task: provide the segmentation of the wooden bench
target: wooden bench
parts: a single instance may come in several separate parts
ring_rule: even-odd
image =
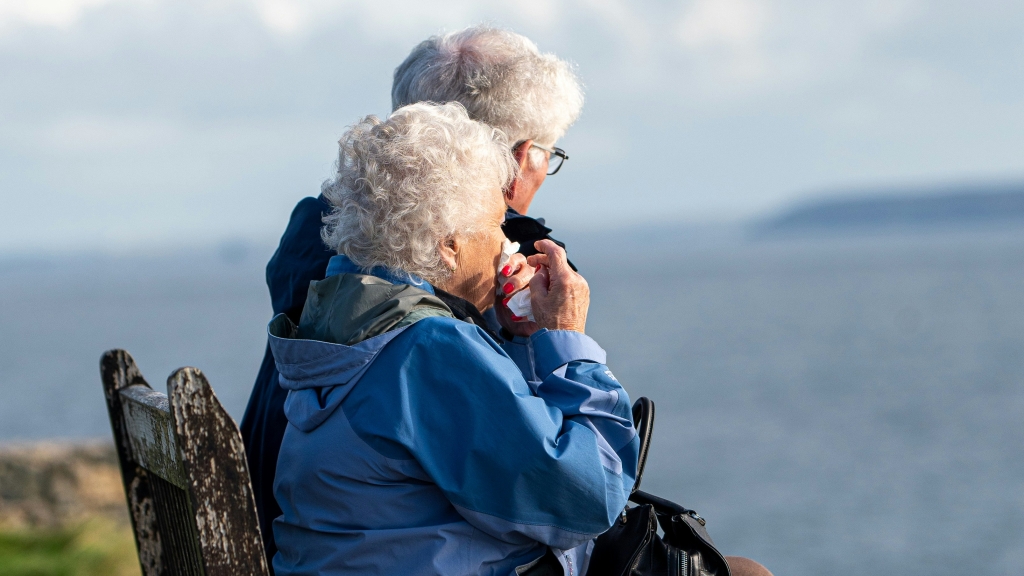
[[[101,357],[101,375],[142,571],[145,576],[265,576],[268,572],[242,440],[237,426],[221,405],[204,375],[196,368],[180,368],[167,379],[167,395],[152,389],[142,376],[131,356],[125,350],[110,350]]]

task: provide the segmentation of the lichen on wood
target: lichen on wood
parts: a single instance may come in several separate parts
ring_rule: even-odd
[[[159,529],[159,524],[153,499],[148,489],[148,483],[145,483],[146,475],[145,471],[140,471],[134,479],[128,489],[129,506],[136,532],[140,565],[145,576],[153,576],[166,573],[163,566],[163,545]]]
[[[167,397],[147,386],[133,385],[120,392],[123,417],[126,426],[131,432],[128,437],[134,461],[144,468],[154,473],[182,489],[187,489],[187,483],[175,444],[174,427],[168,407]]]
[[[180,458],[187,473],[207,574],[268,574],[241,436],[237,426],[217,399],[205,376],[196,368],[184,368],[174,372],[167,382]]]
[[[130,356],[123,350],[112,350],[103,356],[101,367],[110,416],[143,571],[148,576],[168,574],[201,574],[212,576],[243,574],[265,576],[268,572],[244,450],[238,428],[217,399],[204,375],[195,368],[181,368],[168,379],[168,396],[152,390],[142,377]]]

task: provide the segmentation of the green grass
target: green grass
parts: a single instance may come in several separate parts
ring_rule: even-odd
[[[130,527],[103,520],[94,520],[71,529],[55,530],[0,530],[0,574],[7,576],[136,576],[140,573],[135,546]]]

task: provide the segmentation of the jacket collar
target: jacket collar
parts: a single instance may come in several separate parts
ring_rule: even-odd
[[[434,295],[436,291],[430,283],[416,275],[399,270],[391,270],[382,266],[377,266],[367,269],[358,266],[345,255],[339,254],[329,260],[325,277],[330,277],[338,274],[349,273],[369,275],[379,278],[393,284],[404,284],[412,286]]]
[[[344,273],[371,275],[393,284],[406,284],[423,290],[439,298],[452,312],[457,319],[479,326],[493,339],[499,343],[503,340],[500,335],[494,332],[488,322],[474,305],[461,298],[434,287],[429,283],[416,275],[401,271],[394,272],[382,266],[378,266],[368,269],[361,268],[345,255],[336,255],[329,260],[326,277]]]

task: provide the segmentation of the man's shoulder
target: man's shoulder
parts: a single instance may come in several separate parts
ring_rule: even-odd
[[[278,252],[305,252],[314,247],[317,252],[327,252],[327,248],[323,244],[320,234],[323,216],[331,209],[321,198],[307,197],[299,201],[292,212],[286,229],[282,235],[279,246]]]
[[[330,211],[331,207],[322,196],[314,197],[310,196],[302,199],[298,202],[293,210],[293,218],[297,215],[315,214],[319,215]]]
[[[299,201],[296,205],[291,214],[288,226],[282,240],[288,237],[299,229],[306,229],[315,228],[317,232],[317,236],[319,239],[319,230],[322,225],[322,220],[324,215],[330,212],[330,206],[324,201],[322,197],[306,197]]]
[[[299,201],[293,210],[288,225],[281,238],[277,249],[267,265],[266,274],[275,313],[287,312],[296,316],[303,306],[310,281],[323,279],[328,261],[334,254],[323,242],[320,235],[323,215],[331,209],[321,198],[308,197]]]

